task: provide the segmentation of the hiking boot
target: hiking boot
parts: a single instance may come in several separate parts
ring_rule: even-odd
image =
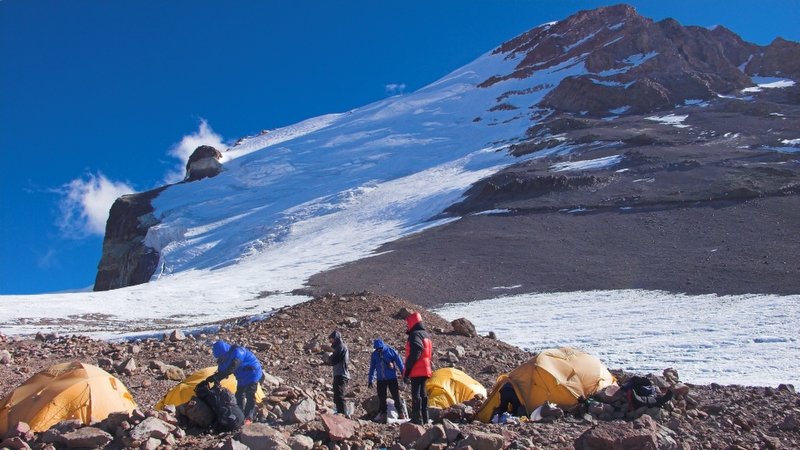
[[[379,423],[387,423],[387,415],[383,413],[381,413],[379,414],[373,418],[373,421]]]

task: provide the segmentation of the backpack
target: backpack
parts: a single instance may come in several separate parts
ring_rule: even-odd
[[[632,390],[638,395],[642,397],[656,396],[658,392],[657,392],[656,388],[648,378],[639,376],[634,376],[622,387],[627,390]]]
[[[206,403],[215,414],[214,428],[220,431],[233,431],[240,428],[244,422],[244,413],[237,403],[233,393],[217,384],[210,388],[208,383],[200,383],[196,389],[196,394],[198,398]]]

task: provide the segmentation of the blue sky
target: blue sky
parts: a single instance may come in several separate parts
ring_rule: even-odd
[[[228,143],[240,137],[326,113],[345,111],[394,94],[416,90],[470,61],[504,41],[543,22],[562,19],[575,11],[617,2],[587,1],[442,1],[434,2],[168,1],[89,1],[0,0],[0,143],[5,169],[0,181],[0,294],[49,292],[91,286],[101,252],[103,220],[108,200],[129,189],[144,191],[164,183],[181,165],[180,157],[202,139]],[[725,25],[752,43],[767,44],[776,36],[800,41],[800,0],[786,1],[631,1],[643,15],[657,19],[673,17],[685,25]]]

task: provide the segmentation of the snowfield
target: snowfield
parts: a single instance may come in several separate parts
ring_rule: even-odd
[[[757,385],[776,385],[780,383],[800,383],[800,336],[797,332],[797,325],[800,321],[800,296],[748,295],[727,296],[705,295],[692,296],[655,291],[625,290],[519,295],[491,299],[464,304],[452,304],[435,311],[449,320],[465,317],[472,321],[480,333],[495,332],[500,339],[531,351],[564,346],[581,348],[599,357],[609,367],[644,373],[660,373],[664,368],[671,367],[678,369],[682,379],[694,383],[709,383]]]

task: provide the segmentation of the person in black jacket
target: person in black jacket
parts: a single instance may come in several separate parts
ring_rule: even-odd
[[[349,351],[342,339],[341,333],[338,330],[333,332],[329,336],[329,341],[334,350],[332,354],[328,359],[327,364],[333,366],[333,383],[334,403],[338,414],[348,415],[345,408],[344,400],[350,375],[348,370],[349,362]]]

